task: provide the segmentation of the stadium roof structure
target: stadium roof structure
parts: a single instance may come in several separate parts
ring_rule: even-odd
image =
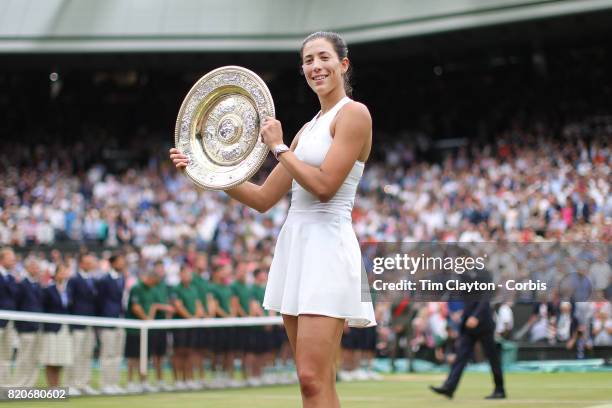
[[[331,30],[341,32],[350,44],[363,43],[514,22],[612,9],[612,0],[384,0],[375,2],[365,0],[135,0],[0,0],[0,53],[162,52],[225,51],[293,51],[299,48],[300,42],[310,31]]]

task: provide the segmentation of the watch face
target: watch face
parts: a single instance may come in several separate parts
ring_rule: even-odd
[[[276,146],[274,150],[274,154],[277,159],[280,154],[284,152],[289,151],[289,149],[286,145],[282,144],[283,145]]]

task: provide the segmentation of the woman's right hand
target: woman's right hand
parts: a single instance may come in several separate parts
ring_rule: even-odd
[[[187,167],[189,161],[188,157],[183,154],[176,148],[172,148],[169,150],[170,158],[173,162],[173,163],[178,170],[182,170]]]

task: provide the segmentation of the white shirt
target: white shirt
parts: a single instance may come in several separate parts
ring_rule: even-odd
[[[596,262],[591,265],[589,272],[590,277],[594,287],[597,290],[605,290],[609,284],[612,276],[612,270],[609,264],[605,262]]]
[[[8,269],[7,271],[4,267],[0,266],[0,275],[4,278],[6,278],[9,274]]]
[[[116,280],[120,278],[120,277],[119,273],[115,270],[111,268],[108,272],[112,279]]]
[[[497,315],[496,326],[496,330],[495,328],[496,333],[502,333],[508,330],[512,330],[513,326],[513,314],[512,310],[510,306],[506,304],[502,304],[499,308]]]

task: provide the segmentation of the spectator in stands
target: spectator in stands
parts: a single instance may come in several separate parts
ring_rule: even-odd
[[[13,271],[16,265],[16,256],[12,249],[8,248],[0,248],[0,310],[15,310],[18,290],[18,286],[14,276]],[[0,384],[9,384],[11,361],[13,354],[13,339],[15,335],[13,321],[0,320]]]
[[[60,376],[62,368],[73,365],[73,344],[72,337],[67,324],[49,323],[44,323],[43,328],[41,354],[41,362],[46,368],[47,387],[58,387],[60,384]],[[53,280],[47,287],[43,289],[43,308],[45,313],[62,314],[69,314],[71,299],[69,299],[66,284],[70,273],[67,265],[63,263],[57,263],[53,276]]]
[[[96,281],[98,315],[102,317],[116,318],[123,317],[123,299],[126,279],[129,273],[125,256],[119,252],[110,256],[110,271]],[[100,345],[100,354],[99,358],[101,375],[100,383],[102,394],[122,394],[126,392],[119,386],[121,363],[125,341],[125,329],[118,327],[109,327],[99,329]]]
[[[36,322],[31,322],[17,321],[15,325],[19,338],[19,346],[15,361],[15,371],[13,380],[10,384],[15,387],[33,387],[38,379],[39,369],[38,365],[39,361],[40,339],[40,324]],[[25,262],[25,266],[26,274],[19,283],[16,301],[17,311],[43,313],[42,296],[42,290],[39,284],[40,265],[38,260],[32,257],[28,257]]]
[[[510,339],[512,332],[514,324],[514,318],[512,308],[513,303],[510,300],[499,305],[496,316],[496,325],[495,334],[500,337],[507,340]]]
[[[593,344],[596,346],[612,346],[612,321],[610,303],[608,303],[607,306],[601,307],[593,323],[592,333],[593,337]]]
[[[416,352],[420,346],[420,342],[415,341],[416,334],[419,330],[421,319],[415,321],[419,310],[417,306],[410,301],[408,297],[404,297],[395,301],[391,306],[389,320],[389,325],[391,329],[390,338],[391,360],[392,370],[395,371],[395,361],[400,354],[406,354],[409,364],[412,364]]]
[[[599,248],[596,255],[597,257],[595,261],[590,265],[589,272],[589,277],[595,291],[599,291],[602,295],[612,281],[612,269],[607,258],[607,251],[603,248]]]
[[[448,338],[447,323],[446,317],[447,313],[446,304],[441,302],[429,302],[428,307],[429,311],[428,322],[428,330],[431,334],[434,345],[434,351],[436,360],[441,363],[445,363],[445,346]]]
[[[585,359],[586,351],[592,349],[593,345],[592,338],[591,340],[588,326],[579,324],[576,330],[573,335],[566,344],[566,348],[569,350],[576,349],[576,359]]]
[[[578,326],[578,322],[576,318],[573,314],[573,310],[572,306],[570,302],[562,302],[560,306],[559,313],[556,319],[555,334],[556,332],[556,341],[567,345],[571,338],[573,338],[577,330]]]
[[[194,381],[193,376],[197,331],[193,328],[180,328],[173,330],[174,349],[173,359],[173,363],[175,375],[175,389],[180,390],[190,389],[195,390],[201,388],[202,385]],[[174,308],[177,312],[173,315],[175,319],[189,319],[200,318],[204,316],[204,310],[199,298],[198,288],[192,284],[192,271],[188,265],[182,265],[180,272],[180,283],[171,289],[171,297]]]
[[[83,393],[96,396],[99,392],[90,386],[93,354],[95,343],[95,332],[91,326],[71,325],[74,351],[74,364],[67,369],[67,381],[70,395],[79,395]],[[70,314],[84,316],[95,316],[97,311],[96,299],[97,291],[93,276],[97,272],[98,262],[96,256],[88,252],[84,252],[79,255],[78,271],[68,281],[66,290],[71,301]]]
[[[160,240],[159,236],[155,233],[151,232],[148,237],[147,242],[142,248],[142,256],[146,259],[152,261],[156,261],[161,259],[167,254],[168,248]]]
[[[554,317],[555,313],[551,303],[541,302],[534,304],[533,312],[527,323],[529,330],[529,341],[532,343],[550,343],[554,342],[554,333],[551,321]]]

